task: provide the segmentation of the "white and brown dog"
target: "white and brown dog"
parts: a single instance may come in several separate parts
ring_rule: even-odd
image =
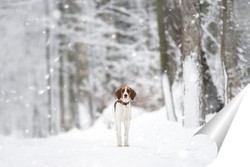
[[[125,141],[124,143],[124,147],[129,147],[128,139],[129,133],[129,129],[130,123],[132,116],[130,100],[132,100],[135,98],[136,94],[136,92],[132,89],[129,87],[123,87],[121,88],[115,92],[115,94],[118,99],[114,104],[113,109],[113,114],[115,122],[117,134],[117,145],[118,147],[122,147],[121,131],[121,127],[122,121],[124,124],[124,131],[125,129],[124,137]]]

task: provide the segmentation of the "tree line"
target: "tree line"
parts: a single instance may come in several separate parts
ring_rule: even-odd
[[[132,106],[142,107],[147,111],[156,111],[165,105],[167,118],[171,121],[181,121],[184,127],[196,127],[204,124],[206,114],[217,112],[235,96],[248,82],[248,20],[246,13],[249,13],[247,1],[225,0],[221,1],[213,0],[169,0],[122,1],[106,0],[93,1],[61,0],[32,2],[19,0],[15,2],[3,2],[0,13],[2,25],[2,43],[1,82],[6,84],[0,86],[1,134],[8,135],[18,131],[22,136],[33,137],[43,137],[76,128],[84,129],[92,125],[105,108],[112,104],[115,99],[114,92],[121,86],[128,85],[134,89],[138,95]],[[11,66],[5,63],[11,61]],[[29,15],[35,11],[35,15]],[[12,49],[15,45],[17,49]]]
[[[233,98],[246,84],[242,79],[244,71],[248,69],[247,65],[241,64],[242,60],[248,57],[248,52],[241,52],[242,45],[240,39],[243,25],[238,26],[240,21],[247,18],[238,13],[243,4],[247,5],[247,1],[223,0],[222,2],[209,0],[205,1],[195,0],[188,1],[184,0],[180,2],[175,0],[171,1],[157,0],[158,27],[160,39],[161,67],[162,76],[167,75],[170,88],[167,88],[173,97],[173,80],[179,80],[182,84],[182,90],[183,100],[181,105],[182,109],[182,125],[188,127],[196,127],[205,124],[205,115],[210,112],[217,112]],[[171,48],[170,41],[173,40],[176,48],[182,53],[178,59],[181,63],[176,63],[176,55],[170,53]],[[173,109],[167,111],[174,112],[174,106],[172,102],[168,102]],[[173,115],[172,120],[177,119]],[[248,6],[243,9],[245,12]],[[168,113],[171,115],[175,113]],[[166,30],[168,33],[166,36]]]

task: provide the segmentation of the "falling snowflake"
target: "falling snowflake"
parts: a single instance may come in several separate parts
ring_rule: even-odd
[[[64,7],[65,9],[69,8],[69,5],[65,4]]]
[[[44,90],[41,90],[37,93],[41,95],[42,94],[44,94]]]
[[[51,76],[47,75],[46,74],[45,79],[49,79],[49,77]]]

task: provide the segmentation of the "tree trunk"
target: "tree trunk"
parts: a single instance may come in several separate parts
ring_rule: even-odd
[[[64,95],[64,67],[63,69],[64,65],[64,56],[60,55],[63,54],[59,52],[60,59],[59,62],[59,83],[58,81],[59,85],[59,100],[60,116],[60,125],[61,131],[65,131],[66,130],[65,127],[65,112]]]
[[[169,33],[169,34],[172,38],[175,43],[176,46],[179,47],[182,41],[182,37],[181,22],[181,8],[180,10],[179,0],[167,0],[169,1],[165,1],[165,3],[164,7],[166,8],[164,11],[167,29]]]
[[[167,109],[167,115],[169,120],[173,121],[177,121],[173,100],[172,92],[171,88],[174,80],[174,76],[176,76],[171,72],[173,72],[174,66],[173,60],[171,56],[167,54],[168,47],[168,43],[166,37],[165,30],[164,13],[163,8],[164,4],[163,0],[157,0],[157,13],[158,27],[158,31],[160,40],[160,50],[161,64],[162,84],[163,95],[165,100],[165,104]]]
[[[69,100],[68,110],[71,117],[70,121],[69,122],[69,128],[71,129],[75,127],[79,128],[79,122],[78,105],[77,90],[76,67],[76,62],[75,58],[76,56],[74,52],[69,51],[67,55],[68,67],[68,102]]]
[[[66,109],[65,100],[65,67],[65,51],[64,47],[65,48],[67,44],[66,35],[61,33],[59,33],[58,36],[58,42],[59,40],[58,46],[59,44],[58,51],[59,66],[58,70],[59,76],[58,80],[59,92],[59,102],[60,120],[60,130],[62,131],[66,131],[67,129],[65,122],[65,107]],[[61,0],[58,4],[58,8],[63,15],[64,12],[64,4]],[[62,27],[65,23],[65,21],[63,17],[61,17],[61,18],[58,22],[59,27]]]
[[[80,128],[80,118],[78,109],[78,105],[82,99],[83,94],[81,94],[79,87],[82,83],[82,80],[88,75],[86,71],[88,65],[83,61],[87,61],[86,54],[86,47],[84,43],[78,41],[81,41],[81,37],[77,37],[82,31],[82,36],[84,36],[84,30],[83,23],[80,18],[81,13],[82,15],[82,10],[76,2],[71,0],[66,0],[59,3],[59,9],[61,12],[61,18],[59,24],[61,31],[59,35],[60,45],[59,49],[60,59],[59,79],[60,93],[60,105],[61,121],[61,125],[62,129],[68,130],[75,127]],[[67,77],[63,73],[64,69],[67,73]],[[67,106],[65,106],[64,102],[67,102]],[[67,113],[65,112],[65,108],[67,108]],[[65,117],[66,113],[69,116]],[[64,91],[67,90],[67,92]]]
[[[227,0],[223,0],[223,17],[222,19],[223,23],[223,27],[221,37],[221,59],[223,72],[224,78],[224,88],[223,92],[224,96],[224,104],[226,105],[228,100],[227,96],[229,95],[227,95],[228,89],[228,76],[226,68],[227,67],[225,51],[226,51],[226,45],[225,47],[226,37],[226,33],[227,17]]]
[[[235,36],[234,15],[234,0],[230,0],[228,3],[229,6],[227,15],[228,21],[229,19],[228,24],[229,28],[226,34],[227,34],[226,45],[226,53],[227,51],[226,60],[227,64],[226,69],[228,77],[227,86],[227,101],[229,101],[233,99],[237,94],[239,90],[240,86],[239,79],[239,72],[237,66],[237,62],[236,47]]]
[[[201,45],[201,38],[200,15],[200,7],[199,0],[182,0],[182,28],[183,36],[182,40],[183,44],[182,43],[183,65],[183,94],[184,98],[183,103],[183,126],[188,127],[196,127],[204,124],[204,104],[203,99],[204,95],[203,72],[202,68]]]
[[[51,84],[50,67],[50,35],[49,20],[48,20],[50,16],[49,15],[49,2],[48,0],[44,0],[45,8],[46,22],[45,33],[46,51],[46,63],[47,67],[46,72],[47,72],[46,76],[47,82],[47,86],[48,104],[48,128],[49,134],[51,134],[53,130],[52,129],[52,121],[51,98]]]

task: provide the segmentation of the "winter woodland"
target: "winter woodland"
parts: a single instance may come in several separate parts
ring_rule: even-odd
[[[217,112],[243,88],[250,82],[249,56],[250,32],[249,28],[250,4],[248,0],[1,0],[0,7],[0,134],[4,136],[13,136],[31,138],[46,137],[74,129],[86,129],[94,125],[108,107],[113,104],[116,99],[114,92],[121,87],[126,85],[131,87],[137,92],[137,96],[132,103],[133,107],[139,108],[145,112],[152,112],[164,108],[166,119],[173,122],[180,122],[183,127],[198,127],[206,123],[206,114]],[[106,126],[111,126],[109,121]]]

